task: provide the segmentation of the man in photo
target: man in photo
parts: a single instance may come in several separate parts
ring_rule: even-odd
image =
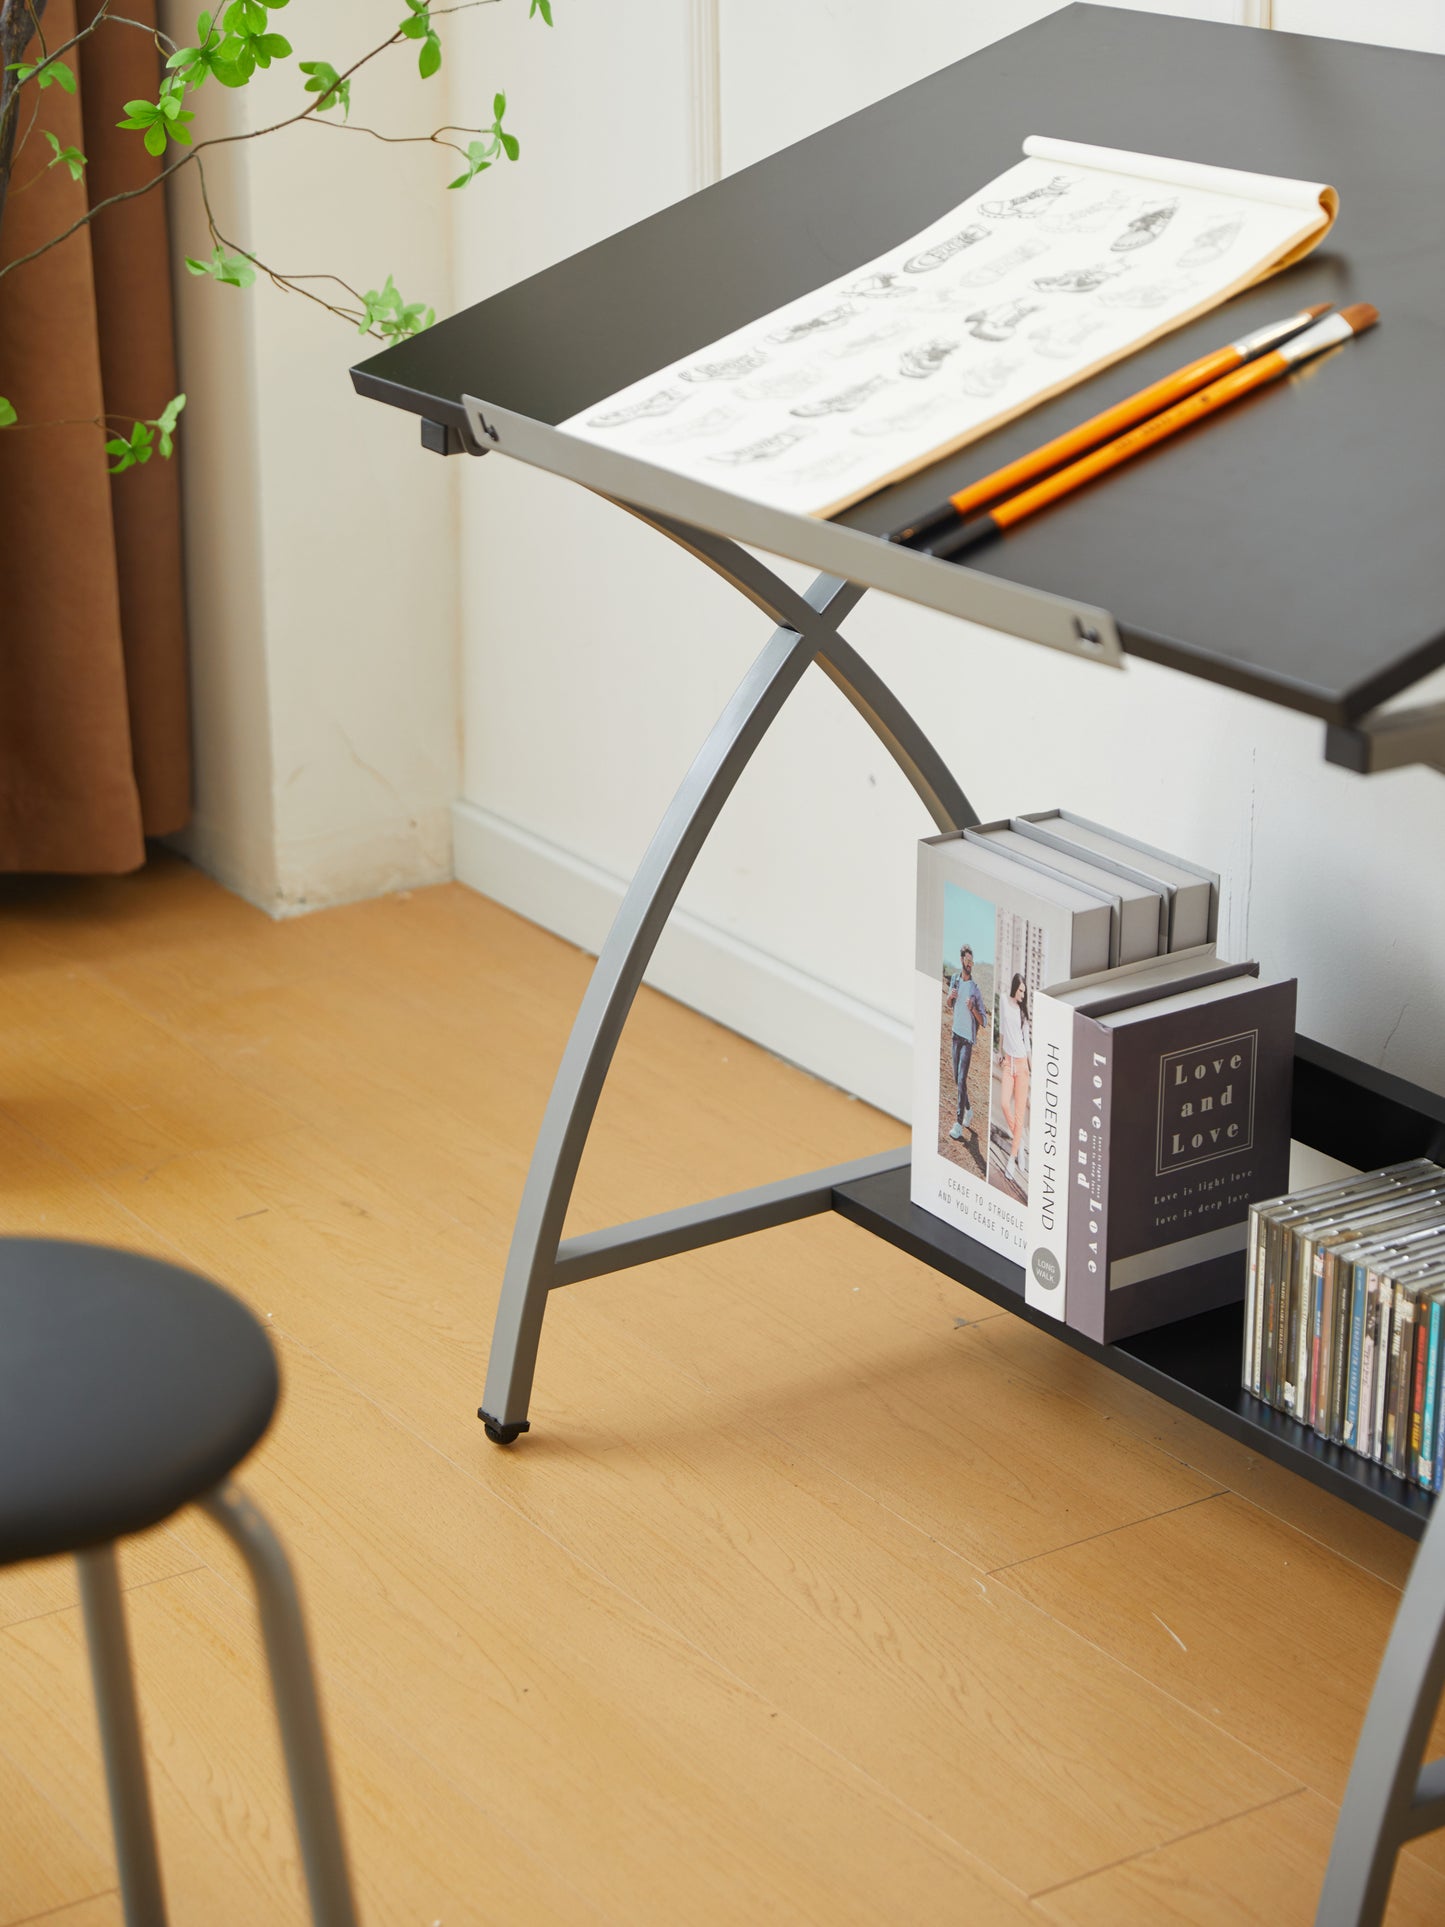
[[[959,1140],[972,1122],[972,1108],[968,1099],[967,1081],[973,1050],[980,1031],[987,1028],[987,1013],[977,984],[973,978],[973,951],[966,943],[960,950],[960,967],[950,980],[945,1002],[952,1013],[952,1068],[957,1091],[957,1107],[955,1121],[949,1133],[950,1139]]]

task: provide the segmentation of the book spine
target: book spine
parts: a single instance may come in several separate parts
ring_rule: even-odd
[[[1349,1293],[1350,1313],[1346,1386],[1340,1442],[1351,1450],[1359,1450],[1361,1403],[1363,1384],[1367,1270],[1364,1266],[1354,1266]]]
[[[1427,1354],[1425,1373],[1422,1422],[1422,1439],[1418,1472],[1419,1483],[1427,1489],[1434,1489],[1436,1414],[1442,1304],[1438,1296],[1430,1304]]]
[[[1074,1020],[1073,1008],[1039,991],[1033,1007],[1033,1066],[1029,1135],[1029,1200],[1026,1230],[1025,1301],[1030,1306],[1056,1319],[1066,1318],[1067,1269],[1071,1163],[1070,1133]]]
[[[1445,1330],[1442,1330],[1441,1354],[1438,1366],[1440,1377],[1437,1381],[1435,1428],[1433,1438],[1433,1465],[1434,1471],[1433,1490],[1445,1489]],[[1445,1306],[1441,1306],[1442,1327],[1445,1327]]]
[[[1112,1030],[1076,1012],[1071,1105],[1072,1176],[1068,1231],[1066,1322],[1102,1343],[1107,1341],[1108,1251],[1107,1226],[1108,1153],[1114,1042]]]
[[[1259,1395],[1269,1404],[1274,1405],[1278,1402],[1278,1384],[1276,1335],[1281,1264],[1286,1235],[1283,1226],[1271,1223],[1266,1228],[1264,1253],[1265,1273],[1260,1319]]]
[[[1405,1477],[1420,1485],[1420,1459],[1424,1445],[1424,1415],[1426,1411],[1426,1360],[1430,1354],[1430,1308],[1416,1299],[1414,1314],[1414,1356],[1410,1362],[1410,1427],[1405,1456]]]
[[[1372,1458],[1382,1465],[1385,1461],[1385,1418],[1391,1348],[1395,1341],[1393,1310],[1393,1294],[1387,1278],[1373,1273],[1378,1323],[1374,1371]]]
[[[1315,1281],[1315,1245],[1310,1241],[1302,1247],[1290,1312],[1292,1336],[1291,1368],[1293,1376],[1290,1411],[1298,1419],[1309,1423],[1309,1391]]]
[[[1321,1385],[1325,1375],[1325,1335],[1327,1327],[1326,1296],[1326,1253],[1317,1246],[1313,1260],[1309,1306],[1310,1314],[1310,1332],[1308,1352],[1308,1374],[1302,1401],[1301,1415],[1305,1423],[1318,1432],[1320,1428]]]
[[[1248,1214],[1246,1248],[1247,1256],[1246,1285],[1243,1326],[1244,1342],[1241,1370],[1241,1384],[1244,1390],[1254,1390],[1255,1330],[1255,1315],[1258,1285],[1261,1271],[1259,1248],[1264,1222],[1257,1208],[1251,1204]]]
[[[1385,1464],[1390,1471],[1401,1475],[1405,1462],[1405,1452],[1411,1372],[1413,1327],[1409,1302],[1401,1287],[1396,1286],[1393,1293],[1394,1307],[1391,1342],[1389,1382],[1385,1432]]]
[[[1364,1456],[1373,1458],[1376,1432],[1375,1419],[1375,1389],[1379,1352],[1380,1310],[1376,1275],[1367,1268],[1365,1295],[1365,1333],[1362,1354],[1360,1405],[1356,1449]]]
[[[1336,1443],[1343,1441],[1345,1406],[1349,1389],[1350,1352],[1353,1324],[1354,1267],[1341,1265],[1331,1258],[1331,1332],[1329,1350],[1329,1380],[1323,1436]]]

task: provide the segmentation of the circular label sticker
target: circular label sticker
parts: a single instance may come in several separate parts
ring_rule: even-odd
[[[1061,1281],[1061,1266],[1055,1255],[1049,1249],[1041,1247],[1032,1256],[1031,1267],[1034,1278],[1039,1285],[1047,1290],[1055,1290]]]

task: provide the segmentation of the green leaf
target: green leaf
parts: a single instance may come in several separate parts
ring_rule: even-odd
[[[35,77],[40,90],[57,83],[68,95],[76,92],[76,78],[71,69],[62,61],[53,56],[36,63],[10,63],[5,70],[17,74],[17,86],[22,84]]]
[[[305,85],[305,91],[320,95],[316,109],[318,113],[328,112],[339,104],[343,110],[343,117],[349,119],[351,79],[342,79],[332,64],[325,61],[304,61],[299,63],[299,70],[310,76]]]
[[[250,257],[241,253],[231,252],[216,244],[209,262],[185,256],[185,264],[190,274],[212,278],[220,284],[244,287],[252,285],[256,278],[256,271]]]
[[[83,170],[87,163],[87,158],[79,149],[72,145],[62,147],[58,137],[48,130],[42,130],[45,139],[51,146],[54,158],[47,164],[49,168],[61,164],[66,165],[73,181],[81,179]]]
[[[499,92],[494,97],[494,117],[499,123],[504,116],[506,109],[506,97],[505,92]]]
[[[259,36],[256,42],[258,60],[264,52],[267,62],[271,59],[284,59],[292,53],[292,45],[282,34],[269,32]]]
[[[508,133],[499,131],[498,137],[502,147],[508,159],[514,163],[518,158],[520,149],[519,141]]]
[[[158,451],[162,458],[169,458],[173,451],[174,433],[179,415],[186,405],[186,395],[182,393],[171,399],[163,410],[161,416],[149,423],[158,433]]]
[[[438,71],[442,63],[442,51],[440,39],[434,31],[428,31],[418,56],[418,68],[421,79],[428,79]]]
[[[468,161],[468,168],[464,173],[448,183],[448,189],[457,189],[466,185],[482,171],[486,171],[492,163],[485,156],[493,150],[481,141],[469,142],[466,152]]]
[[[112,437],[105,444],[105,452],[116,458],[109,470],[110,475],[120,474],[131,468],[148,462],[153,452],[153,434],[151,425],[138,421],[133,426],[129,437]]]
[[[157,122],[146,129],[143,138],[143,143],[148,153],[155,157],[159,157],[164,154],[167,145],[165,127]]]
[[[359,333],[375,332],[387,340],[399,340],[415,334],[432,325],[435,320],[435,310],[423,303],[405,303],[389,274],[384,287],[380,292],[373,289],[363,296],[363,315],[358,328]]]
[[[529,11],[529,19],[538,15],[543,19],[545,24],[549,27],[553,26],[551,0],[531,0]]]
[[[12,403],[6,398],[0,395],[0,429],[14,425],[18,419],[17,412]]]

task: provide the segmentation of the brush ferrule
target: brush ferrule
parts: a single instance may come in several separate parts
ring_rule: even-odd
[[[1279,347],[1278,352],[1290,363],[1305,359],[1327,348],[1350,340],[1355,332],[1352,323],[1341,313],[1333,313],[1323,318],[1305,331]]]
[[[1242,337],[1230,344],[1242,359],[1252,359],[1287,341],[1309,327],[1312,318],[1308,312],[1302,311],[1283,320],[1266,325]]]

